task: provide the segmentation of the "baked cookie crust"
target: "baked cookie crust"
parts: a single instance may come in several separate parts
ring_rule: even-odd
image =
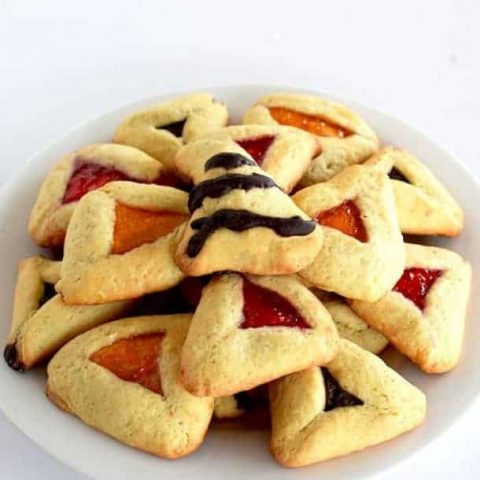
[[[147,153],[167,166],[170,170],[174,170],[174,156],[181,146],[209,132],[225,126],[228,121],[228,112],[225,106],[206,93],[192,93],[173,100],[155,105],[133,114],[122,122],[114,134],[114,142],[133,146]]]
[[[270,385],[270,404],[272,424],[271,449],[276,460],[287,467],[299,467],[331,459],[381,443],[413,429],[423,422],[426,412],[426,399],[423,393],[389,367],[378,357],[346,340],[341,340],[338,354],[327,366],[327,371],[316,367],[281,378]]]
[[[92,330],[78,337],[60,350],[51,361],[48,367],[47,393],[49,398],[62,409],[79,417],[82,421],[128,445],[164,458],[176,458],[187,455],[199,447],[206,433],[213,411],[213,399],[196,397],[188,393],[178,381],[180,354],[183,342],[188,330],[191,315],[172,315],[168,316],[147,316],[115,321]],[[162,392],[156,393],[139,384],[123,380],[107,369],[91,360],[91,356],[99,350],[120,340],[148,334],[163,334],[157,362]]]
[[[328,180],[349,165],[360,163],[373,154],[378,148],[378,140],[376,135],[373,131],[360,116],[343,105],[336,102],[315,96],[287,93],[273,93],[260,98],[255,105],[245,112],[243,119],[243,124],[279,125],[279,121],[272,115],[273,109],[282,109],[295,115],[306,115],[308,119],[298,124],[299,128],[309,129],[305,124],[312,119],[316,119],[327,127],[340,130],[341,134],[328,136],[320,135],[315,135],[320,146],[320,153],[312,161],[299,184],[304,187]]]

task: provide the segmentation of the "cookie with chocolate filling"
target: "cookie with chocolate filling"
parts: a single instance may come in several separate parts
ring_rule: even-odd
[[[36,244],[45,247],[59,247],[63,245],[65,234],[73,212],[79,200],[88,192],[100,188],[111,181],[126,180],[139,183],[151,183],[171,185],[178,181],[170,174],[162,164],[143,152],[132,147],[112,144],[98,144],[84,147],[63,157],[52,169],[43,182],[31,213],[29,224],[29,234]]]
[[[447,190],[427,167],[414,156],[405,150],[391,147],[386,147],[364,163],[371,165],[375,165],[388,174],[391,179],[394,189],[397,212],[401,231],[408,234],[457,236],[463,229],[463,212],[458,204]]]
[[[175,99],[152,106],[137,112],[125,119],[117,129],[114,135],[114,142],[133,146],[145,152],[165,164],[172,171],[175,155],[181,146],[202,135],[225,126],[228,121],[228,111],[224,104],[217,101],[210,95],[206,93],[193,93]]]
[[[378,148],[378,140],[376,135],[373,131],[360,116],[343,105],[336,102],[315,96],[287,93],[273,93],[259,99],[256,104],[244,113],[243,124],[280,125],[295,127],[310,133],[316,137],[320,147],[320,152],[312,161],[300,182],[303,187],[328,180],[349,165],[360,163],[373,154]]]
[[[291,467],[299,467],[331,459],[387,441],[415,428],[423,422],[426,412],[426,399],[423,393],[389,367],[378,357],[346,340],[341,340],[338,355],[325,367],[314,367],[285,377],[270,384],[270,405],[272,425],[271,448],[273,455],[281,464]]]
[[[471,279],[471,266],[455,252],[444,249],[410,244],[406,244],[407,260],[403,274],[392,289],[376,302],[372,303],[357,301],[351,302],[351,308],[364,319],[367,323],[387,337],[394,346],[427,373],[439,373],[449,371],[457,365],[461,354],[465,322]]]
[[[277,184],[286,192],[290,192],[301,178],[319,149],[315,138],[307,133],[293,128],[277,126],[249,125],[227,127],[214,132],[181,148],[176,155],[175,162],[176,169],[183,178],[195,184],[203,180],[208,173],[204,170],[206,162],[215,154],[225,152],[239,153],[244,157],[250,159],[250,163],[238,158],[234,161],[219,162],[210,166],[210,169],[220,168],[226,171],[239,173],[243,166],[257,165],[270,175]]]
[[[56,293],[54,285],[60,278],[60,262],[56,262],[37,256],[33,256],[20,260],[15,291],[12,325],[4,352],[4,359],[10,367],[16,370],[25,370],[31,368],[50,356],[71,339],[89,329],[100,324],[117,318],[128,310],[133,305],[132,301],[117,302],[109,304],[93,306],[71,306],[64,303],[61,296]]]
[[[297,205],[320,224],[324,235],[324,245],[312,263],[298,273],[312,284],[321,289],[335,292],[347,298],[375,301],[391,289],[402,273],[405,263],[405,253],[402,236],[397,221],[392,184],[387,175],[373,166],[354,165],[347,168],[329,181],[306,188],[296,193],[292,198]]]
[[[187,392],[179,382],[179,368],[181,348],[190,323],[190,315],[173,315],[169,316],[148,316],[116,321],[96,328],[76,338],[60,350],[48,365],[47,395],[60,408],[79,417],[85,423],[128,445],[164,458],[176,458],[187,455],[199,447],[206,433],[213,412],[213,399],[196,397]]]
[[[296,206],[292,200],[260,167],[248,164],[243,165],[241,171],[232,172],[225,166],[232,162],[252,162],[249,158],[235,153],[225,152],[214,156],[207,161],[204,168],[210,174],[207,178],[195,186],[189,196],[189,209],[192,215],[176,253],[177,264],[187,275],[198,276],[220,271],[231,270],[245,273],[260,274],[284,274],[295,273],[311,263],[322,246],[322,229],[306,214]]]
[[[129,182],[114,182],[98,190],[88,193],[78,205],[72,217],[66,237],[62,267],[62,277],[56,288],[63,296],[67,304],[95,304],[140,297],[145,294],[165,290],[179,283],[185,277],[174,262],[174,255],[184,223],[188,220],[187,194],[175,188],[151,185],[142,185]]]
[[[222,397],[218,397],[214,399],[214,417],[220,420],[232,419],[240,417],[251,412],[255,409],[266,407],[268,402],[266,393],[268,389],[261,387]]]
[[[225,274],[214,277],[204,289],[182,351],[181,368],[181,380],[187,390],[196,395],[218,397],[242,392],[292,372],[301,370],[313,365],[323,365],[330,361],[337,352],[338,334],[329,314],[317,298],[297,278],[284,276],[267,277],[243,276],[236,274]]]

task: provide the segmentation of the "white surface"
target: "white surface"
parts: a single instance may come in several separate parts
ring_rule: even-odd
[[[325,89],[348,96],[398,116],[408,123],[425,129],[480,176],[477,160],[477,130],[480,123],[480,68],[476,49],[480,39],[478,28],[480,9],[477,1],[397,2],[337,2],[297,2],[262,6],[259,2],[127,2],[24,2],[3,0],[0,5],[0,102],[3,114],[0,119],[1,182],[5,181],[32,153],[76,123],[130,100],[174,88],[191,88],[203,85],[250,82],[278,83]],[[480,404],[476,404],[460,422],[418,455],[409,458],[381,477],[391,479],[419,478],[445,479],[455,476],[464,479],[479,479],[480,468],[478,464]],[[4,420],[0,418],[0,479],[86,479],[49,457]],[[472,204],[478,205],[478,197],[471,199]],[[446,403],[444,415],[451,414]]]

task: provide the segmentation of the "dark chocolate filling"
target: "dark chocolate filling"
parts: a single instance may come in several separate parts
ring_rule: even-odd
[[[186,119],[184,119],[179,121],[170,123],[171,124],[156,126],[155,128],[159,130],[165,130],[171,133],[175,136],[178,137],[182,137],[183,133],[184,126],[186,122]]]
[[[326,412],[340,407],[357,406],[365,404],[362,400],[342,388],[326,367],[321,367],[321,369],[324,381],[326,396],[326,400],[324,410]]]
[[[256,404],[257,403],[255,398],[248,392],[240,392],[236,394],[234,394],[234,397],[237,403],[238,408],[244,410],[251,410]]]
[[[388,175],[390,179],[395,180],[401,181],[407,183],[411,183],[397,168],[393,167],[390,171]]]
[[[256,188],[279,188],[277,184],[269,177],[256,173],[250,175],[236,174],[228,174],[204,181],[200,183],[190,192],[188,206],[191,213],[201,206],[205,197],[214,198],[219,198],[233,190],[239,189],[247,191]]]
[[[191,222],[191,228],[199,231],[190,238],[187,248],[187,253],[189,257],[195,257],[200,252],[208,238],[212,234],[218,229],[223,228],[238,232],[258,227],[263,227],[271,229],[278,235],[283,237],[298,236],[304,236],[313,232],[316,226],[316,222],[309,220],[304,220],[299,216],[295,216],[287,218],[273,217],[253,213],[247,210],[222,209],[217,211],[209,217],[202,217]]]
[[[230,153],[226,152],[224,153],[220,153],[213,156],[205,163],[204,171],[206,172],[212,169],[218,168],[222,168],[228,170],[238,168],[245,165],[252,166],[258,166],[255,162],[244,156],[240,154],[236,153]]]
[[[44,291],[42,296],[39,301],[38,308],[42,306],[57,294],[57,293],[53,284],[48,283],[44,283]]]
[[[17,349],[15,344],[6,344],[4,351],[4,359],[8,366],[14,370],[22,372],[26,369],[24,363],[19,360],[18,353]]]

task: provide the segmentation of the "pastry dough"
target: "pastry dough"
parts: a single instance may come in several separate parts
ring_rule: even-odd
[[[316,367],[287,376],[270,384],[270,404],[272,424],[271,449],[276,459],[285,466],[298,467],[334,458],[384,442],[416,427],[423,422],[426,412],[426,399],[423,393],[386,365],[381,359],[346,340],[341,340],[338,355],[323,369]]]
[[[324,244],[314,262],[298,273],[317,288],[335,292],[347,298],[375,301],[391,289],[402,273],[405,263],[405,255],[403,241],[396,215],[392,185],[386,174],[373,166],[353,165],[344,170],[330,181],[315,185],[297,192],[293,197],[294,202],[311,217],[319,219],[320,223],[333,226],[321,226],[324,233]],[[341,228],[354,229],[348,234],[342,233]],[[338,221],[334,215],[340,216]]]
[[[163,163],[172,171],[175,154],[182,145],[191,141],[196,138],[214,130],[225,126],[228,121],[228,112],[225,106],[206,93],[193,93],[170,101],[158,104],[133,114],[127,118],[123,122],[117,129],[114,136],[114,142],[133,146],[142,150]]]
[[[315,134],[320,146],[320,154],[312,160],[309,167],[300,182],[300,186],[307,186],[328,180],[349,165],[360,163],[373,154],[378,148],[378,139],[373,131],[360,116],[339,103],[315,96],[287,93],[273,93],[259,99],[256,104],[244,113],[243,124],[276,125],[280,124],[296,126]]]
[[[350,308],[348,304],[341,300],[322,302],[330,314],[336,326],[340,336],[352,342],[366,350],[372,353],[377,354],[381,353],[388,345],[388,339],[383,335],[371,327]]]
[[[318,144],[313,136],[297,129],[278,126],[245,125],[226,127],[190,143],[179,150],[175,159],[175,168],[183,178],[196,184],[203,180],[206,176],[205,167],[206,162],[215,154],[223,152],[230,152],[239,153],[251,159],[273,178],[276,183],[286,192],[290,192],[295,186],[303,175],[318,150]]]
[[[119,317],[134,305],[134,301],[124,301],[101,305],[87,306],[75,306],[67,305],[63,302],[62,297],[53,290],[53,284],[57,282],[60,277],[60,262],[56,262],[37,256],[26,258],[20,261],[15,293],[13,319],[4,354],[5,359],[10,366],[17,370],[23,370],[31,368],[50,356],[71,339],[89,329],[98,325]]]
[[[312,365],[322,365],[331,360],[336,353],[338,338],[337,332],[329,314],[315,296],[296,278],[283,276],[269,277],[243,277],[237,274],[226,274],[212,278],[208,286],[204,288],[200,303],[196,311],[182,352],[181,369],[181,379],[186,388],[195,395],[219,397],[247,390],[292,372],[300,370]],[[280,323],[268,323],[267,315],[273,315]]]
[[[57,353],[48,366],[47,394],[50,399],[61,408],[79,417],[82,421],[128,445],[167,458],[176,458],[189,454],[199,447],[206,433],[213,412],[213,399],[196,397],[188,393],[178,381],[180,353],[190,320],[190,315],[174,315],[170,316],[146,316],[112,322],[85,333],[68,344]],[[150,335],[158,335],[161,339],[158,347],[159,351],[152,374],[161,388],[160,394],[142,384],[124,380],[94,360],[97,352],[118,342],[138,339]],[[116,360],[128,372],[128,362],[134,354],[131,347],[128,353]]]
[[[393,290],[374,303],[355,301],[351,303],[351,308],[373,327],[385,335],[395,347],[428,373],[439,373],[449,371],[457,365],[461,354],[466,313],[471,281],[471,266],[454,252],[444,249],[411,244],[407,244],[407,258],[405,274]]]
[[[98,144],[84,147],[63,157],[52,169],[43,182],[30,216],[29,225],[29,232],[32,239],[39,245],[45,247],[58,247],[63,245],[65,234],[73,212],[82,194],[115,180],[129,180],[141,183],[165,183],[169,184],[173,182],[171,175],[167,178],[165,166],[143,152],[132,147],[112,144]]]
[[[408,234],[457,236],[462,230],[464,217],[462,210],[456,201],[428,168],[415,157],[406,151],[398,148],[386,147],[379,152],[365,163],[377,166],[383,171],[391,176],[395,195],[396,205],[401,231]]]
[[[165,290],[179,283],[185,277],[175,263],[173,258],[182,229],[181,223],[188,219],[187,194],[174,188],[150,185],[141,185],[129,182],[114,182],[98,190],[88,193],[78,205],[73,215],[66,237],[61,281],[55,286],[68,304],[96,304],[138,297],[151,292]],[[127,239],[126,243],[117,240]]]

